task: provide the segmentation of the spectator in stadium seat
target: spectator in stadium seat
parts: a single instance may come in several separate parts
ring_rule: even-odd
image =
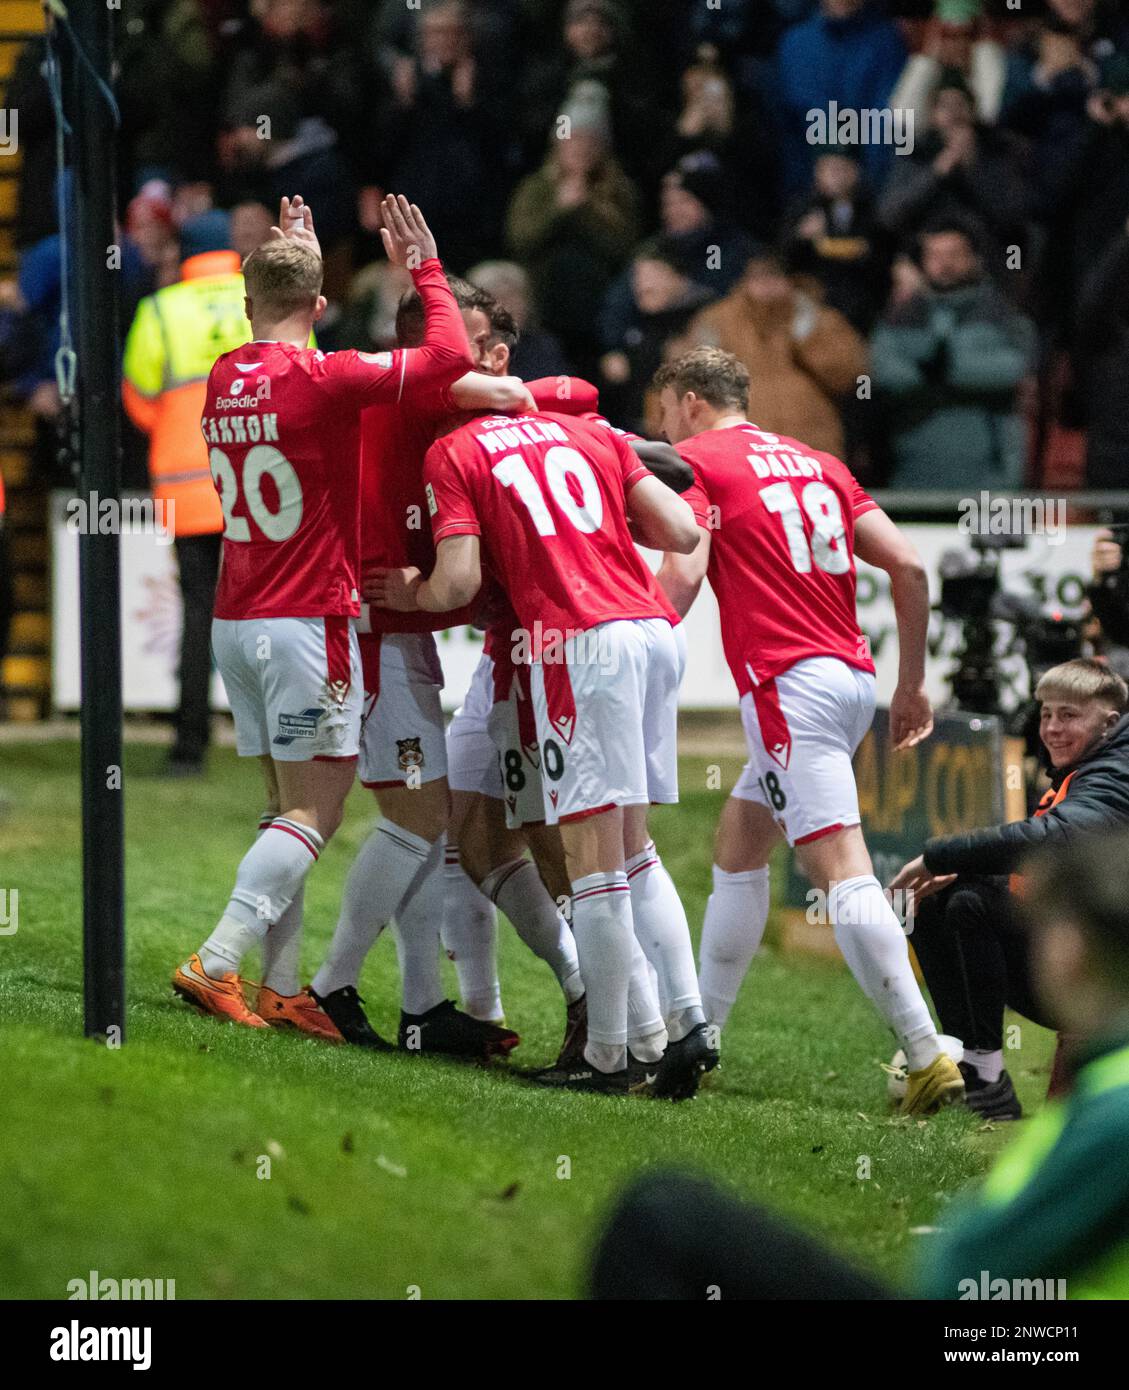
[[[522,60],[521,37],[522,5],[516,0],[474,0],[464,11],[458,22],[469,24],[472,50],[487,90],[500,82],[509,83]],[[379,66],[390,71],[400,58],[412,59],[420,47],[419,32],[423,16],[436,0],[428,0],[422,8],[418,0],[406,5],[405,0],[357,0],[361,8],[373,10],[368,23],[368,45],[376,55]]]
[[[870,0],[821,0],[818,14],[786,30],[777,53],[777,85],[773,90],[782,107],[786,190],[797,197],[810,185],[815,152],[807,140],[809,113],[816,109],[827,112],[832,101],[840,108],[858,112],[886,107],[906,61],[906,49],[897,26]],[[872,187],[880,187],[894,154],[890,145],[874,144],[865,147],[865,168]]]
[[[936,86],[930,108],[928,128],[921,132],[910,155],[895,160],[878,202],[878,216],[886,228],[901,240],[915,235],[925,223],[939,218],[966,215],[974,218],[992,233],[998,245],[998,270],[1003,270],[1005,248],[1014,244],[1023,248],[1032,199],[1025,171],[1023,150],[1016,135],[977,124],[974,96],[962,75],[943,76]]]
[[[605,91],[609,142],[619,161],[634,179],[642,179],[651,168],[653,153],[669,126],[668,117],[656,99],[644,33],[633,34],[621,3],[610,0],[567,0],[563,14],[562,45],[548,56],[528,62],[525,80],[514,107],[523,132],[527,162],[536,159],[556,115],[573,102],[577,88],[596,83]]]
[[[229,223],[231,246],[242,261],[269,238],[275,215],[264,203],[256,200],[247,200],[239,203],[230,210]]]
[[[136,249],[145,270],[145,284],[142,293],[150,293],[165,284],[173,283],[179,275],[180,251],[177,232],[173,219],[173,207],[169,186],[156,180],[147,182],[127,206],[125,217],[125,230],[130,241]],[[130,320],[136,307],[136,301],[127,306],[123,318]]]
[[[945,1211],[942,1228],[926,1240],[908,1295],[928,1299],[1055,1297],[1074,1299],[1124,1300],[1129,1297],[1129,1016],[1129,837],[1123,829],[1045,851],[1032,864],[1029,935],[1034,982],[1044,1008],[1066,1021],[1079,1042],[1072,1059],[1073,1083],[1066,1098],[1047,1105],[1033,1124],[1004,1150],[978,1190]],[[592,1265],[591,1296],[598,1299],[702,1300],[716,1295],[732,1300],[894,1299],[905,1295],[852,1266],[831,1250],[758,1208],[742,1204],[698,1178],[675,1172],[650,1172],[631,1185],[605,1225]]]
[[[888,293],[890,253],[889,239],[876,221],[872,199],[864,182],[857,149],[831,145],[821,150],[816,160],[811,191],[786,216],[783,239],[787,263],[794,273],[810,276],[820,284],[825,303],[840,312],[861,333],[868,335]]]
[[[428,210],[428,221],[444,251],[444,263],[458,272],[497,248],[511,174],[511,138],[508,109],[484,81],[467,7],[461,0],[440,0],[422,10],[416,32],[416,52],[392,57],[388,79],[389,88],[374,129],[375,155],[370,155],[365,170],[367,183],[397,190]]]
[[[844,437],[839,399],[855,388],[867,362],[866,342],[842,315],[793,286],[778,253],[765,249],[753,254],[739,284],[730,294],[695,317],[688,331],[689,346],[712,345],[736,354],[750,372],[749,418],[764,430],[801,439],[813,448],[842,456]]]
[[[524,268],[514,261],[483,261],[468,272],[467,279],[474,285],[492,295],[500,307],[511,316],[519,334],[516,348],[511,352],[509,370],[526,381],[571,374],[559,340],[554,335],[540,326],[535,317],[530,280]]]
[[[699,150],[685,156],[663,176],[660,199],[661,236],[665,244],[680,261],[682,270],[714,297],[728,293],[740,278],[757,243],[728,216],[732,183],[713,151]],[[620,344],[629,333],[640,331],[640,312],[634,296],[633,269],[629,264],[610,286],[601,310],[601,339],[608,351]]]
[[[1090,488],[1129,488],[1129,402],[1126,397],[1126,384],[1129,380],[1129,222],[1107,247],[1083,285],[1076,309],[1074,376],[1082,403],[1087,436],[1086,483]]]
[[[1067,347],[1076,324],[1075,311],[1082,283],[1108,244],[1120,235],[1129,214],[1129,56],[1115,55],[1101,68],[1100,83],[1089,96],[1084,120],[1054,141],[1032,165],[1037,215],[1045,226],[1045,251],[1034,273],[1040,301],[1039,316],[1055,333],[1055,342]]]
[[[222,78],[216,50],[196,0],[179,0],[175,3],[144,3],[128,6],[128,20],[119,26],[115,44],[116,94],[122,116],[118,148],[119,168],[131,171],[139,183],[157,177],[172,181],[203,178],[209,176]]]
[[[1021,1109],[1003,1062],[1004,1006],[1045,1027],[1067,1026],[1041,1004],[1032,985],[1028,938],[1015,907],[1025,895],[1024,880],[1016,875],[1021,862],[1032,849],[1066,844],[1074,839],[1129,825],[1129,693],[1123,680],[1102,663],[1087,657],[1052,666],[1039,680],[1034,695],[1040,706],[1040,736],[1052,781],[1033,815],[1024,820],[928,840],[922,853],[897,874],[890,887],[916,895],[912,941],[944,1033],[961,1039],[966,1056],[962,1064],[968,1106],[990,1119],[1018,1119]]]
[[[1045,14],[1028,39],[1007,51],[1007,74],[999,118],[1041,142],[1062,139],[1081,124],[1088,95],[1097,86],[1100,66],[1117,52],[1129,53],[1129,23],[1119,12],[1118,0],[1046,0]]]
[[[601,302],[616,272],[627,260],[637,239],[640,199],[636,187],[621,168],[611,149],[607,98],[601,85],[590,81],[577,87],[557,123],[564,136],[551,135],[549,154],[540,169],[519,183],[507,215],[508,241],[516,257],[528,266],[544,325],[560,338],[565,351],[582,375],[591,375],[600,346],[593,309]]]
[[[767,241],[777,234],[779,172],[772,123],[761,96],[755,88],[739,95],[715,52],[707,47],[681,75],[682,105],[659,166],[666,174],[662,187],[664,205],[672,182],[701,199],[709,219],[722,218],[731,227],[730,217],[738,215],[743,229]]]
[[[304,116],[301,95],[279,74],[258,86],[232,89],[222,119],[222,129],[218,138],[219,200],[226,207],[251,198],[273,207],[296,186],[310,191],[310,201],[326,211],[319,216],[319,235],[327,261],[336,247],[355,230],[355,177],[339,146],[336,132],[321,115]]]
[[[353,276],[346,295],[341,316],[328,332],[318,323],[318,341],[333,350],[352,348],[364,351],[379,351],[394,348],[397,344],[396,320],[398,308],[404,295],[412,292],[413,286],[410,275],[400,267],[392,265],[383,257],[363,267]]]
[[[608,390],[601,390],[601,399],[611,418],[638,433],[650,436],[660,433],[657,420],[651,430],[644,423],[644,401],[648,385],[668,353],[676,353],[691,321],[710,297],[709,291],[690,276],[677,248],[664,238],[655,238],[638,247],[631,265],[632,286],[636,317],[619,341],[611,343],[601,362],[601,373]]]
[[[973,95],[977,120],[989,124],[996,121],[1002,104],[1007,65],[1005,50],[986,30],[979,15],[969,14],[972,9],[983,10],[977,0],[937,0],[933,17],[927,25],[920,51],[910,56],[891,98],[892,107],[913,110],[916,130],[925,130],[934,97],[942,80],[957,72],[965,79]]]
[[[1032,366],[1035,338],[1033,326],[985,275],[978,247],[979,231],[960,219],[931,223],[921,232],[916,250],[925,285],[882,317],[871,341],[871,369],[876,399],[881,396],[887,408],[894,470],[890,486],[912,488],[1017,487],[1023,481],[1026,443],[1024,426],[1016,401],[1017,390]]]

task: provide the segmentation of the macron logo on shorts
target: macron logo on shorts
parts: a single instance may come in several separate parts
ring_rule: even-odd
[[[551,722],[566,744],[570,744],[573,735],[575,723],[575,717],[571,715],[553,717]]]
[[[768,748],[769,755],[780,765],[782,769],[786,770],[790,759],[791,745],[790,741],[776,742]]]

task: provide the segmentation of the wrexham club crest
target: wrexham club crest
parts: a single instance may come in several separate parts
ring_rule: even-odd
[[[424,764],[424,756],[419,736],[405,739],[397,740],[398,758],[398,763],[401,770],[408,772],[416,768],[421,768]]]

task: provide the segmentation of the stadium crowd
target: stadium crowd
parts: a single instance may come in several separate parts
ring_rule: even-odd
[[[843,455],[867,485],[912,488],[1024,485],[1120,487],[1129,482],[1129,408],[1119,387],[1129,366],[1129,26],[1116,0],[1043,0],[1013,11],[1003,0],[667,0],[421,0],[124,0],[120,62],[123,333],[142,297],[177,278],[186,243],[247,253],[263,238],[281,194],[298,187],[318,209],[330,310],[318,333],[323,347],[388,347],[406,277],[383,260],[378,235],[382,193],[396,188],[426,208],[449,269],[485,285],[512,311],[524,333],[513,370],[528,377],[573,371],[598,382],[607,412],[628,426],[656,425],[645,387],[660,362],[695,344],[721,345],[743,359],[755,383],[750,415],[765,427]],[[17,279],[0,287],[0,372],[43,422],[44,460],[51,460],[59,251],[51,120],[41,44],[28,44],[8,89],[24,139]],[[133,438],[126,481],[144,485],[145,446]],[[876,143],[866,117],[887,108],[900,117]],[[843,113],[860,117],[855,142]]]

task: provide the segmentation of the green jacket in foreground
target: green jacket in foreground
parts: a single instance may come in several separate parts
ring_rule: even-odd
[[[975,1198],[953,1212],[951,1225],[931,1243],[917,1291],[922,1296],[936,1299],[1057,1297],[1123,1300],[1129,1298],[1129,1028],[1088,1052],[1069,1095],[1046,1105],[999,1158]]]

